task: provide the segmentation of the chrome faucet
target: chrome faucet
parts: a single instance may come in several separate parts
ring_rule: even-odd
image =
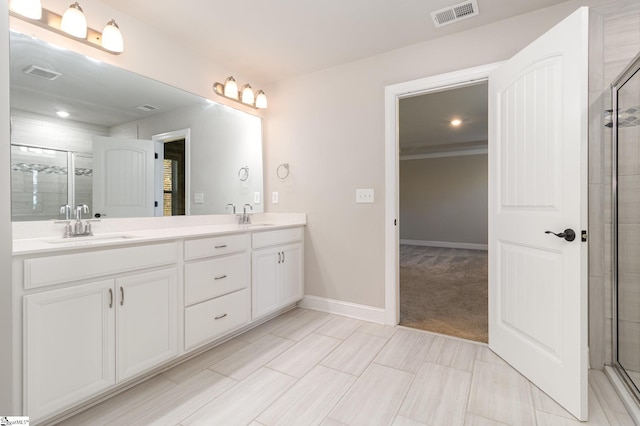
[[[247,207],[252,210],[253,210],[252,206],[248,203],[243,206],[243,212],[241,216],[240,214],[239,220],[239,224],[251,224],[251,218],[250,214],[247,213]]]
[[[85,204],[81,204],[76,207],[75,222],[73,228],[71,225],[70,213],[71,209],[69,205],[62,205],[60,212],[65,214],[65,220],[53,222],[56,223],[61,223],[65,224],[63,237],[65,238],[85,236],[93,236],[91,225],[91,222],[96,222],[100,220],[85,220],[85,223],[82,222],[82,214],[89,214],[89,207]]]
[[[230,203],[226,205],[225,209],[229,209],[227,208],[232,207],[232,213],[235,214],[236,214],[236,206],[234,204]]]

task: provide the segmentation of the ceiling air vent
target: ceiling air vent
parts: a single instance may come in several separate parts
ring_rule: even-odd
[[[54,80],[60,77],[62,74],[58,72],[48,69],[34,65],[31,65],[23,70],[24,73],[33,76],[49,80]]]
[[[438,27],[456,22],[479,14],[479,8],[478,10],[477,0],[469,0],[455,5],[432,12],[431,15],[435,26]]]
[[[138,106],[135,108],[146,112],[150,112],[158,110],[159,108],[149,104],[146,104]]]

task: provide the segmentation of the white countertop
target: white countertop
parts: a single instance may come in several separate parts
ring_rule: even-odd
[[[128,245],[186,238],[224,235],[228,234],[266,231],[306,225],[306,214],[287,214],[265,213],[252,217],[252,224],[246,225],[230,223],[228,215],[222,217],[208,216],[206,221],[204,217],[185,217],[181,220],[174,218],[170,222],[162,218],[134,219],[130,220],[122,219],[110,219],[119,223],[108,223],[106,219],[102,232],[97,223],[93,224],[94,236],[62,238],[62,228],[58,226],[59,234],[50,235],[51,222],[26,224],[22,223],[18,225],[21,229],[16,233],[21,236],[37,233],[39,227],[45,235],[33,238],[18,238],[13,240],[13,256],[33,254],[60,252],[85,248],[91,248]]]

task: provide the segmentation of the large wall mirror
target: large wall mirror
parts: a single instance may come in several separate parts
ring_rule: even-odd
[[[226,204],[233,204],[241,209],[244,204],[252,204],[254,212],[263,212],[262,118],[233,109],[150,79],[16,32],[10,32],[12,220],[17,221],[60,219],[61,206],[87,204],[93,217],[128,217],[231,213]]]

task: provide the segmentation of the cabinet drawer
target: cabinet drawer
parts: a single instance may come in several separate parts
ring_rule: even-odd
[[[168,243],[86,252],[29,259],[24,260],[24,288],[33,288],[91,278],[174,263],[177,261],[177,242]]]
[[[194,347],[207,342],[247,323],[249,319],[249,300],[247,288],[239,291],[223,296],[189,307],[185,308],[185,349],[188,350]]]
[[[301,241],[303,237],[303,227],[296,227],[298,228],[293,228],[269,231],[252,233],[252,246],[254,249],[259,248],[289,243],[292,242]]]
[[[204,260],[191,263],[185,265],[185,304],[189,305],[238,290],[248,286],[249,278],[249,254],[242,254]]]
[[[189,240],[185,242],[185,260],[189,260],[220,255],[243,251],[247,250],[248,246],[248,234],[239,234],[237,235],[229,235],[217,237]]]

